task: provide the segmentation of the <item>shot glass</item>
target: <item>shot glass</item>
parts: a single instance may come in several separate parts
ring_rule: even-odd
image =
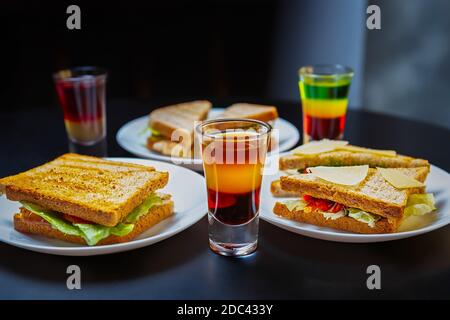
[[[353,77],[353,69],[340,65],[317,65],[315,66],[306,66],[299,69],[299,86],[301,98],[303,115],[303,142],[306,143],[312,140],[330,139],[335,140],[343,139],[345,127],[349,88]]]
[[[53,74],[56,91],[59,101],[63,111],[66,130],[69,140],[74,144],[84,146],[91,146],[100,142],[106,137],[106,104],[105,100],[107,75],[105,70],[95,67],[77,67],[77,68],[61,70]]]
[[[196,126],[196,133],[200,143],[208,198],[209,243],[211,249],[218,254],[228,256],[238,256],[247,255],[255,251],[257,247],[259,215],[260,191],[265,160],[270,141],[271,125],[261,121],[242,119],[222,119],[205,121]]]

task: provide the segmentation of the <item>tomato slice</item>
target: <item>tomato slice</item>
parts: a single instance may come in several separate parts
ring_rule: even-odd
[[[334,205],[328,210],[332,213],[336,213],[344,209],[344,205],[338,203],[334,203]]]
[[[321,199],[317,199],[315,202],[315,206],[320,210],[323,211],[327,211],[329,207],[329,202],[326,200]]]
[[[63,218],[68,221],[74,224],[94,224],[91,222],[78,217],[72,216],[67,214],[63,214]]]
[[[312,210],[319,211],[327,212],[336,213],[344,209],[344,205],[334,202],[329,200],[316,198],[305,194],[304,196],[303,194],[303,199],[308,205]]]

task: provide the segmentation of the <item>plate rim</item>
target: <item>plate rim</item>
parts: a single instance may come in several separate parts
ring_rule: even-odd
[[[260,218],[269,223],[293,233],[309,237],[328,241],[352,243],[368,243],[398,240],[424,234],[438,229],[450,224],[450,212],[447,213],[445,219],[436,223],[430,224],[422,228],[418,229],[401,232],[377,234],[362,234],[339,231],[339,233],[336,232],[331,228],[310,225],[318,228],[322,228],[325,230],[317,229],[310,229],[299,224],[309,225],[310,224],[303,223],[277,216],[272,212],[272,208],[264,208],[262,205],[260,214]],[[430,163],[430,170],[440,172],[446,176],[449,181],[445,190],[450,194],[450,173],[441,168]],[[289,154],[287,152],[283,154]]]
[[[204,218],[207,213],[207,206],[205,201],[203,201],[196,206],[184,212],[188,213],[203,212],[186,224],[170,232],[157,234],[153,236],[142,238],[144,239],[134,239],[128,242],[118,243],[99,246],[87,246],[85,245],[64,247],[51,245],[51,246],[43,244],[26,244],[3,238],[0,238],[0,242],[31,251],[55,255],[74,256],[85,256],[100,255],[124,252],[137,249],[155,244],[178,234],[184,231],[195,224],[199,221]],[[179,170],[186,171],[190,174],[197,175],[202,181],[205,178],[200,174],[192,170],[174,164],[156,160],[127,157],[105,157],[107,160],[132,163],[147,162],[155,162],[158,164],[146,164],[148,165],[157,166],[161,164],[175,167]],[[5,198],[6,201],[11,201]]]
[[[131,150],[122,140],[122,136],[126,133],[124,133],[129,127],[137,122],[143,121],[149,118],[149,114],[148,114],[133,119],[125,123],[120,127],[115,136],[117,142],[121,148],[128,152],[132,154],[146,159],[150,159],[157,160],[185,165],[189,165],[202,166],[202,159],[196,158],[188,158],[174,157],[174,158],[154,152],[147,153],[134,150]],[[290,136],[283,145],[283,150],[280,150],[280,153],[289,151],[299,142],[300,138],[300,133],[298,129],[289,121],[280,117],[276,120],[281,120],[288,126],[292,128],[295,133]],[[219,112],[224,110],[226,108],[215,107],[210,110],[213,112]]]

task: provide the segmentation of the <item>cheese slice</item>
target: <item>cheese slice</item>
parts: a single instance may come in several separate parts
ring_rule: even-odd
[[[293,154],[307,155],[324,153],[325,152],[329,152],[334,150],[339,146],[344,146],[348,144],[348,141],[333,140],[323,139],[324,140],[310,142],[303,145],[293,150]]]
[[[377,168],[377,169],[381,174],[386,181],[396,188],[399,189],[415,188],[424,187],[425,185],[421,182],[413,178],[408,176],[396,169],[390,168],[389,169],[385,168]]]
[[[319,141],[313,141],[309,143],[303,145],[293,150],[293,154],[304,155],[311,155],[334,151],[337,150],[353,152],[368,153],[377,155],[381,156],[394,157],[398,154],[393,150],[383,150],[373,149],[348,145],[348,141],[332,140],[324,139]]]
[[[307,168],[311,173],[321,179],[334,183],[344,185],[356,185],[365,179],[368,173],[369,167],[368,165],[364,165],[360,166],[353,166],[331,167],[322,166]]]
[[[369,153],[382,156],[394,157],[397,155],[396,151],[392,150],[382,150],[366,148],[348,145],[344,145],[342,146],[337,146],[336,145],[335,150],[340,150],[354,152]]]

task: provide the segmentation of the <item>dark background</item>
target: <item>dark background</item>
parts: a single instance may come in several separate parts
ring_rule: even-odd
[[[450,81],[450,2],[446,0],[285,0],[136,1],[19,1],[0,1],[0,53],[2,72],[0,79],[0,110],[25,109],[57,106],[51,74],[58,69],[83,65],[101,66],[109,70],[108,99],[124,98],[145,101],[150,109],[162,104],[204,98],[217,99],[230,98],[234,101],[257,101],[268,99],[298,103],[297,71],[300,66],[321,63],[342,63],[355,69],[355,76],[350,93],[350,107],[395,115],[450,128],[450,92],[447,88]],[[67,30],[66,25],[66,7],[75,3],[81,7],[81,30]],[[377,4],[381,11],[381,30],[366,29],[367,6]]]
[[[150,100],[156,97],[170,100],[208,97],[245,96],[252,97],[265,95],[273,37],[272,31],[277,7],[276,1],[215,1],[132,1],[110,2],[99,1],[79,2],[51,1],[38,2],[10,2],[1,4],[4,44],[6,76],[1,79],[0,94],[3,101],[8,101],[9,108],[43,105],[55,102],[51,73],[58,69],[81,65],[93,65],[105,67],[109,71],[108,98],[127,97]],[[78,4],[81,9],[81,30],[67,30],[66,25],[66,9],[69,4]]]

